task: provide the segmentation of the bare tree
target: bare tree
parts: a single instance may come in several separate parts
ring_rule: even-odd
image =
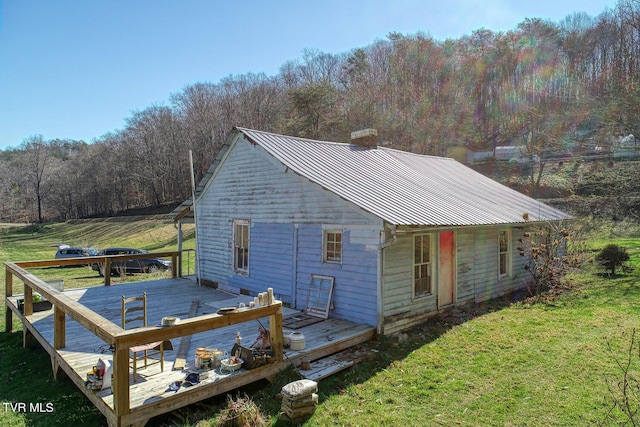
[[[45,191],[45,185],[50,173],[52,163],[54,162],[53,152],[50,142],[44,140],[43,135],[33,135],[23,141],[19,148],[23,151],[18,160],[21,166],[21,170],[27,180],[27,184],[33,192],[36,208],[38,224],[43,222],[43,198]]]
[[[594,18],[582,13],[571,14],[558,24],[538,19],[528,19],[506,34],[480,29],[463,38],[438,41],[425,34],[405,35],[395,32],[366,46],[341,54],[326,53],[316,49],[304,49],[299,58],[286,61],[273,78],[260,73],[226,77],[218,82],[196,82],[169,96],[170,106],[151,106],[131,113],[123,129],[113,130],[75,152],[66,142],[56,142],[53,153],[48,150],[53,145],[41,136],[31,136],[19,147],[0,154],[0,216],[24,220],[28,213],[39,221],[49,217],[70,218],[85,215],[106,214],[150,204],[179,202],[190,196],[187,151],[192,150],[197,181],[205,175],[233,125],[322,139],[346,141],[350,131],[369,126],[378,129],[379,141],[392,147],[426,154],[443,155],[449,145],[461,145],[477,150],[489,150],[496,145],[523,144],[531,160],[530,189],[534,196],[539,190],[549,152],[559,150],[570,138],[601,141],[622,133],[640,135],[640,0],[618,0],[617,6]]]
[[[195,84],[187,86],[180,92],[172,94],[170,98],[174,109],[179,118],[181,124],[180,139],[185,150],[184,158],[187,159],[187,154],[190,149],[193,153],[196,180],[200,180],[204,175],[217,154],[221,143],[231,129],[231,124],[222,120],[220,87],[211,83],[200,82]],[[188,167],[184,171],[184,176],[188,179]]]

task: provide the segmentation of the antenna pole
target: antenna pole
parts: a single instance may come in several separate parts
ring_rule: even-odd
[[[196,258],[196,276],[197,284],[201,287],[200,261],[200,254],[198,234],[197,215],[196,203],[195,190],[195,183],[194,164],[193,159],[192,150],[189,150],[190,176],[191,180],[192,200],[192,206],[195,228],[195,236]]]

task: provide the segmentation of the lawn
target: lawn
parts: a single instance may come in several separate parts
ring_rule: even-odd
[[[327,395],[310,425],[327,425],[338,419],[340,425],[490,425],[596,425],[604,421],[610,402],[606,379],[616,382],[623,378],[614,358],[625,359],[632,331],[639,326],[640,309],[636,302],[640,294],[636,276],[606,279],[577,274],[573,279],[584,281],[584,290],[574,295],[562,298],[552,305],[536,305],[516,304],[483,314],[461,324],[448,324],[441,321],[433,321],[411,332],[411,342],[404,352],[395,352],[382,358],[379,364],[370,371],[373,375],[346,384],[341,392]],[[632,369],[639,373],[640,365],[636,347]]]
[[[73,246],[102,248],[111,247],[129,247],[145,249],[149,251],[165,251],[177,249],[177,232],[172,222],[162,215],[156,216],[143,216],[80,220],[61,223],[28,226],[16,228],[4,226],[0,230],[0,261],[38,260],[54,258],[56,250],[55,244],[64,243]],[[70,267],[66,268],[53,267],[30,270],[36,275],[45,280],[64,280],[66,289],[101,285],[103,281],[96,272],[87,267]],[[183,243],[184,249],[191,249],[195,247],[194,230],[185,226],[184,231],[185,239]],[[183,270],[185,274],[194,274],[194,256],[191,252],[188,259],[183,260]],[[4,267],[0,272],[0,279],[4,287]],[[138,276],[127,276],[123,280],[139,280]],[[21,283],[17,283],[16,293],[22,293]],[[116,283],[123,278],[112,277]]]
[[[0,292],[2,296],[0,323],[0,426],[78,425],[89,426],[104,426],[104,418],[70,381],[53,381],[48,354],[40,348],[23,350],[21,325],[14,316],[14,334],[4,334],[4,306],[5,268],[0,268]],[[152,216],[81,220],[62,223],[16,227],[0,226],[0,261],[11,261],[52,259],[56,251],[54,244],[65,243],[74,246],[90,246],[98,248],[113,246],[137,247],[151,251],[177,250],[177,233],[171,221],[165,216]],[[53,267],[30,269],[35,275],[46,280],[64,280],[65,289],[100,285],[104,282],[97,272],[87,267]],[[194,248],[193,230],[185,227],[185,235],[192,238],[184,240],[184,248]],[[17,413],[6,407],[10,403],[24,403],[27,411]],[[21,281],[14,280],[14,294],[23,293]],[[125,276],[124,280],[140,280],[140,275]],[[183,270],[193,272],[193,265],[189,266],[184,261]],[[47,404],[55,410],[55,417],[47,412]],[[114,283],[123,280],[120,276],[111,278]],[[157,273],[160,277],[171,273]],[[32,412],[31,404],[35,405]]]
[[[619,410],[608,416],[613,400],[617,395],[616,384],[624,378],[618,362],[626,363],[634,329],[640,328],[640,286],[640,234],[633,224],[622,225],[600,224],[590,230],[588,247],[594,251],[608,243],[617,243],[628,248],[635,271],[610,277],[591,270],[573,273],[570,278],[576,289],[546,304],[531,305],[505,299],[471,307],[452,316],[433,319],[407,333],[406,339],[383,338],[368,344],[374,351],[374,358],[343,373],[321,381],[319,385],[320,406],[305,426],[339,425],[350,426],[389,425],[549,426],[615,425],[612,416],[625,419]],[[21,348],[21,333],[0,333],[0,402],[52,403],[56,415],[31,413],[19,414],[0,408],[0,425],[103,425],[104,419],[69,381],[52,381],[48,357],[43,350]],[[158,220],[128,219],[131,221],[93,220],[48,225],[42,235],[36,228],[0,230],[0,260],[51,258],[54,252],[48,245],[62,241],[75,245],[88,244],[93,246],[128,245],[154,250],[175,249],[175,231],[171,225]],[[214,417],[226,403],[219,397],[152,420],[149,425],[214,425]],[[279,402],[274,397],[282,385],[296,376],[289,370],[272,385],[263,382],[246,390],[274,425],[287,425],[278,419]],[[96,273],[82,268],[66,268],[45,274],[65,274],[65,285],[76,279],[78,287]],[[640,375],[640,360],[637,342],[630,358],[629,374]],[[4,289],[4,273],[2,269],[0,286]]]

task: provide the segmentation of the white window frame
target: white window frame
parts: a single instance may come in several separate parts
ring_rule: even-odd
[[[433,294],[434,284],[434,264],[435,235],[430,233],[425,234],[417,234],[413,236],[412,245],[413,250],[412,253],[412,293],[414,299],[429,296]],[[425,277],[418,277],[417,273],[425,267],[429,278],[428,283],[428,290],[425,292],[417,293],[417,287],[416,289],[417,280],[424,278]],[[429,239],[429,252],[427,261],[424,260],[424,253],[421,247],[420,251],[420,260],[416,259],[416,255],[417,249],[416,245],[418,238],[423,238],[426,237]]]
[[[498,229],[498,240],[497,244],[498,254],[498,273],[499,277],[508,277],[512,275],[512,230],[508,228],[506,229]],[[503,235],[507,236],[506,237],[506,248],[503,248],[501,244]],[[502,261],[503,257],[505,264],[505,272],[502,271]]]
[[[236,273],[244,275],[248,275],[249,271],[250,243],[250,221],[243,219],[233,219],[233,241],[232,245],[233,249],[233,268]],[[238,235],[238,229],[240,226],[243,231],[242,237]],[[243,258],[242,261],[238,255],[240,250],[242,252]],[[244,230],[246,227],[246,233]]]
[[[343,234],[343,230],[335,229],[328,229],[323,231],[323,262],[328,263],[332,263],[341,264],[343,259],[343,249],[344,243]],[[340,241],[334,240],[330,240],[330,235],[340,235]],[[333,248],[330,250],[331,245]],[[340,246],[337,249],[336,246]]]

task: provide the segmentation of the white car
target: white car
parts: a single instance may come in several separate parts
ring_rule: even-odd
[[[83,257],[98,256],[98,250],[94,248],[76,247],[72,247],[65,245],[61,245],[67,247],[60,247],[56,253],[55,257],[56,259],[75,258]]]

